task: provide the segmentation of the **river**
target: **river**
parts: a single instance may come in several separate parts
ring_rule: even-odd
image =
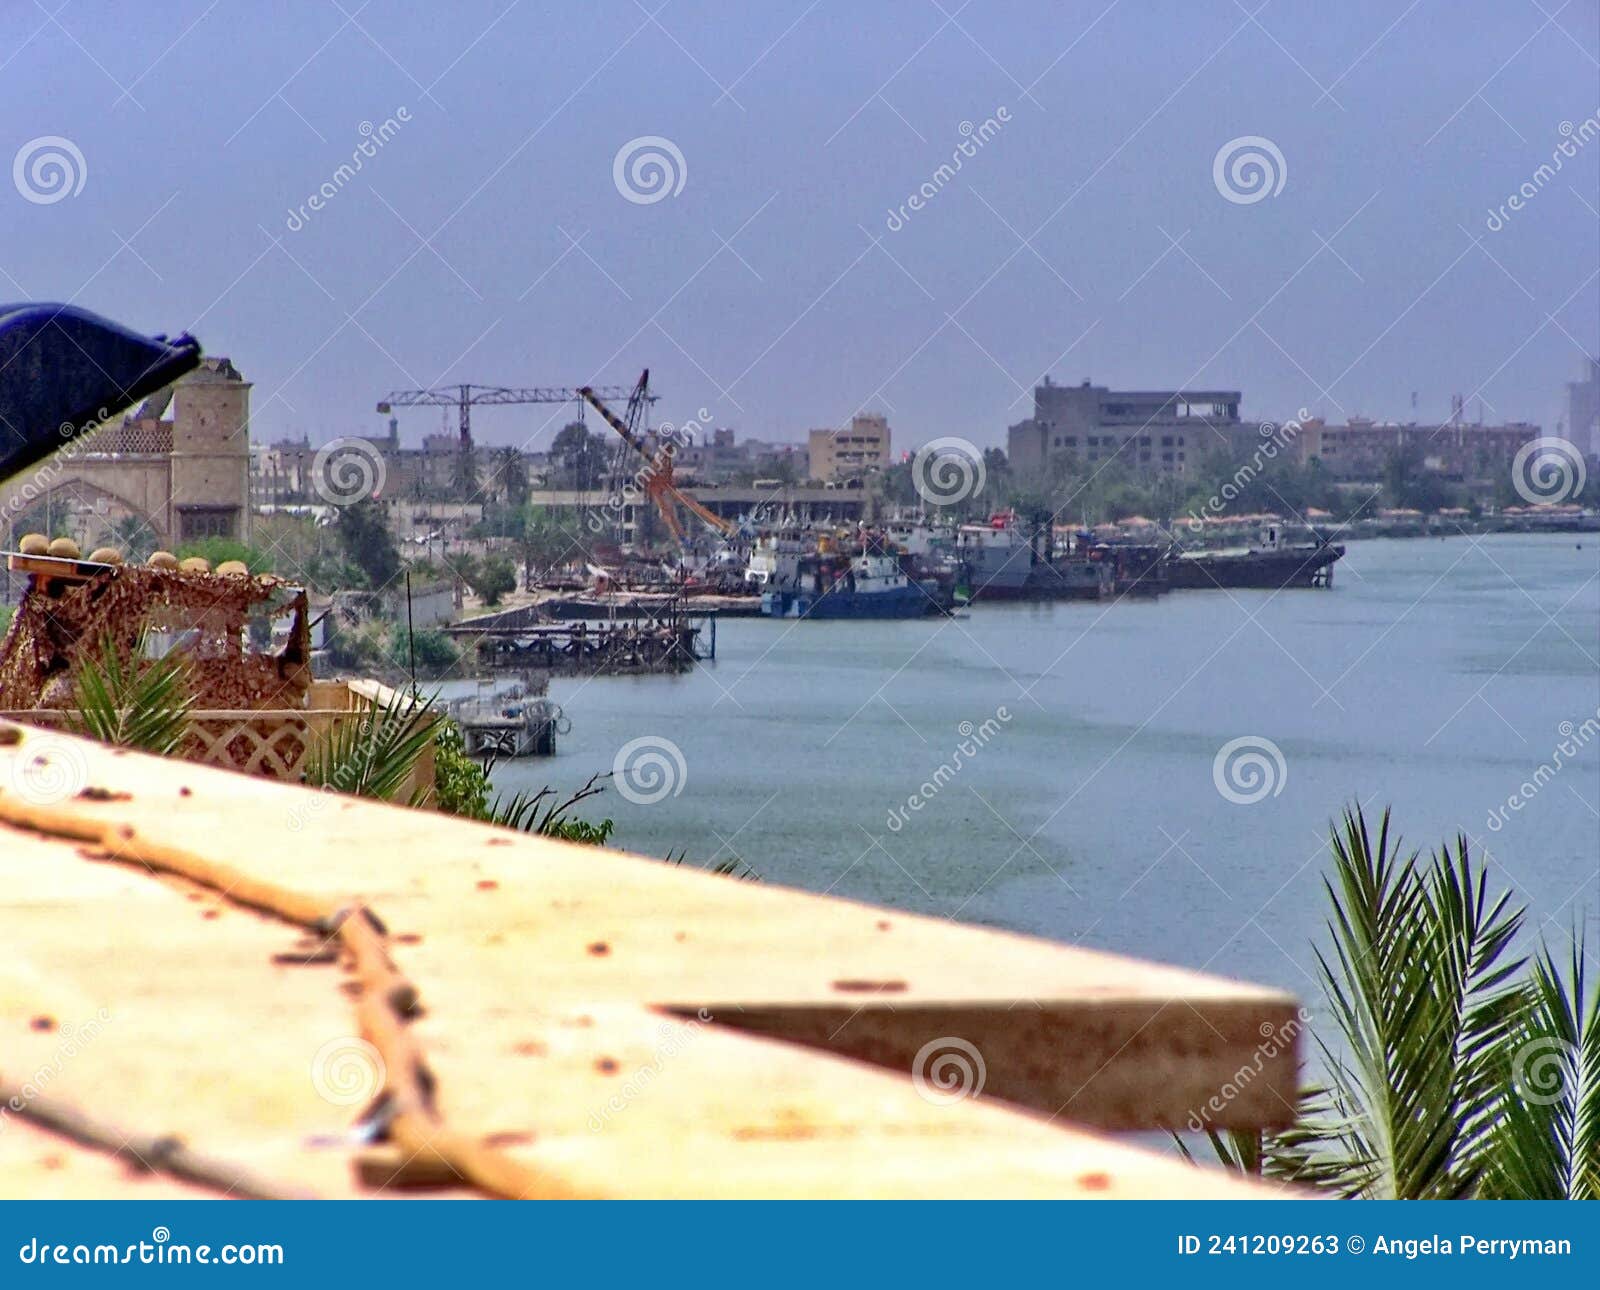
[[[1109,603],[980,604],[958,618],[902,622],[723,621],[715,661],[681,677],[555,679],[550,689],[573,723],[555,758],[500,764],[497,788],[576,787],[627,749],[634,776],[584,804],[583,815],[615,819],[614,846],[656,856],[687,851],[692,863],[738,857],[765,880],[1187,965],[1319,997],[1311,942],[1324,934],[1328,824],[1345,804],[1360,801],[1374,818],[1388,804],[1409,845],[1429,848],[1464,830],[1548,936],[1582,924],[1592,945],[1600,924],[1600,734],[1582,724],[1600,710],[1600,540],[1589,534],[1352,542],[1331,590],[1181,592]]]

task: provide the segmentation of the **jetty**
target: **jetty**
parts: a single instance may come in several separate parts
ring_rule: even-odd
[[[446,709],[461,731],[465,753],[472,758],[495,759],[555,755],[557,734],[569,733],[572,724],[559,705],[547,698],[548,675],[504,691],[497,690],[493,681],[480,681],[476,695],[450,702]]]
[[[716,614],[689,614],[678,597],[662,605],[610,605],[608,616],[553,619],[544,604],[528,605],[466,620],[443,629],[456,638],[474,641],[479,663],[490,670],[535,670],[550,675],[576,676],[629,675],[687,672],[699,662],[716,658]]]

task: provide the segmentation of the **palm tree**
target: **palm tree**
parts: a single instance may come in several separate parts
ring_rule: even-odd
[[[1486,1197],[1533,1199],[1594,1198],[1600,1194],[1600,989],[1588,989],[1583,952],[1575,947],[1566,974],[1545,949],[1526,974],[1527,960],[1509,957],[1524,916],[1503,893],[1490,899],[1485,868],[1463,836],[1422,862],[1416,852],[1404,856],[1385,811],[1375,839],[1360,809],[1347,812],[1332,838],[1334,877],[1325,883],[1331,906],[1329,951],[1316,951],[1325,994],[1342,1042],[1338,1047],[1318,1039],[1326,1085],[1304,1090],[1298,1124],[1289,1132],[1210,1134],[1223,1166],[1352,1197],[1414,1199]]]
[[[157,659],[147,659],[147,638],[141,635],[127,653],[112,638],[107,638],[96,653],[86,653],[73,668],[76,711],[67,724],[74,731],[107,744],[166,755],[176,752],[189,734],[189,714],[195,700],[189,690],[189,670],[183,654],[174,652]]]

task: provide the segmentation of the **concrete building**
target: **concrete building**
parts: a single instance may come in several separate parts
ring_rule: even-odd
[[[675,475],[682,480],[721,480],[730,477],[746,464],[744,454],[736,447],[734,430],[727,428],[716,428],[711,431],[709,439],[683,444],[677,447],[674,454]]]
[[[1487,426],[1456,419],[1440,425],[1383,423],[1357,418],[1344,425],[1330,425],[1313,417],[1304,422],[1290,444],[1291,454],[1302,463],[1315,461],[1337,482],[1377,482],[1383,479],[1391,459],[1396,452],[1416,452],[1424,470],[1454,482],[1482,481],[1505,476],[1518,449],[1541,434],[1540,427],[1526,422]]]
[[[1014,471],[1040,471],[1053,462],[1069,460],[1089,469],[1113,459],[1144,472],[1184,476],[1210,452],[1240,447],[1243,428],[1239,415],[1241,392],[1234,390],[1116,391],[1084,381],[1079,387],[1056,385],[1047,377],[1035,390],[1034,416],[1008,428],[1008,458]]]
[[[1585,360],[1586,375],[1583,380],[1567,383],[1568,400],[1567,438],[1585,454],[1591,456],[1600,456],[1600,358],[1590,357]]]
[[[170,549],[191,540],[215,536],[249,541],[250,500],[249,384],[227,357],[207,357],[198,368],[124,418],[77,441],[30,472],[0,482],[0,538],[36,528],[74,537],[84,549],[118,541],[130,521],[149,527],[157,543]]]
[[[809,478],[826,482],[835,481],[861,475],[871,468],[882,468],[890,465],[891,437],[886,417],[881,413],[856,414],[846,430],[814,429],[809,432]]]

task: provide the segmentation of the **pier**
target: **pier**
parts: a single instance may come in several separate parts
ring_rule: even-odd
[[[492,681],[480,682],[476,696],[451,702],[448,711],[461,730],[464,749],[469,757],[495,759],[555,755],[557,734],[568,734],[572,725],[560,707],[546,696],[549,676],[540,676],[506,691],[496,691]]]
[[[681,609],[681,601],[673,601],[672,607],[641,609],[604,618],[582,618],[551,621],[544,606],[529,606],[469,620],[443,629],[457,638],[475,641],[478,661],[490,669],[536,670],[555,675],[597,676],[681,673],[692,669],[696,663],[716,657],[716,614],[691,615]]]

